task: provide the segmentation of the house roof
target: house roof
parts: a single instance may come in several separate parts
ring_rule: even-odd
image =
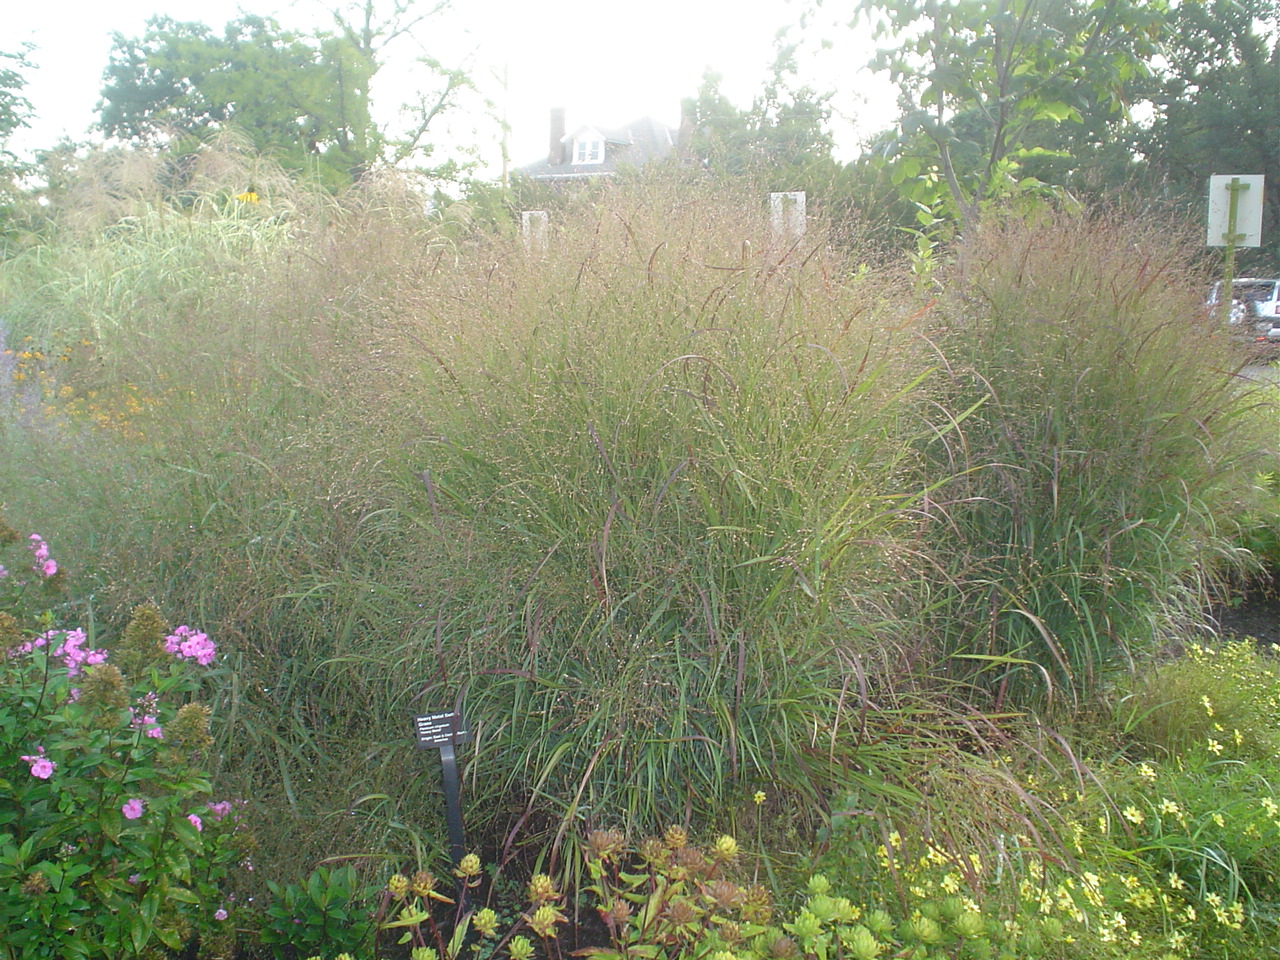
[[[676,131],[652,117],[643,117],[620,128],[608,129],[585,125],[560,140],[565,146],[566,163],[552,165],[545,156],[538,161],[518,168],[519,174],[536,179],[568,179],[611,175],[623,166],[638,167],[652,160],[662,159],[674,151]],[[605,159],[603,163],[575,164],[571,162],[573,142],[581,138],[584,134],[597,135],[606,141]]]

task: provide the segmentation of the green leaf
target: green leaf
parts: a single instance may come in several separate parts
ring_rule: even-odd
[[[1078,111],[1073,107],[1061,101],[1052,101],[1037,104],[1033,115],[1036,120],[1050,119],[1058,122],[1069,119],[1077,121],[1081,119]]]
[[[113,844],[118,843],[123,825],[123,818],[120,810],[113,806],[107,806],[99,815],[99,825],[104,836]]]

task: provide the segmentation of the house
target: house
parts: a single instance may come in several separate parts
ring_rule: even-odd
[[[566,132],[565,109],[553,108],[550,115],[549,155],[543,160],[518,168],[518,173],[531,179],[545,181],[560,181],[612,176],[623,167],[639,167],[650,161],[662,159],[674,153],[678,131],[650,117],[644,117],[618,129],[604,129],[589,125],[580,127],[570,134]]]

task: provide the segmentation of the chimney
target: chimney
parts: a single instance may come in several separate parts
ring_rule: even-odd
[[[549,164],[554,166],[563,164],[565,160],[563,139],[566,134],[565,108],[561,107],[555,107],[550,110]]]

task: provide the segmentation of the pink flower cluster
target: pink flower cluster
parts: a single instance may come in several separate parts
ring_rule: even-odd
[[[21,759],[29,763],[31,776],[41,779],[49,779],[56,767],[56,763],[44,756],[44,750],[43,746],[37,746],[37,755],[31,756],[22,756]]]
[[[215,821],[220,821],[229,815],[233,810],[233,803],[230,801],[220,801],[208,805],[209,812]]]
[[[68,677],[74,678],[80,674],[85,666],[97,665],[106,661],[109,652],[104,649],[85,649],[84,645],[87,641],[87,634],[81,628],[69,631],[51,630],[31,640],[20,643],[9,651],[9,655],[14,656],[30,653],[36,648],[45,647],[59,640],[63,641],[52,650],[52,656],[63,660],[68,672]]]
[[[203,632],[198,632],[185,624],[176,628],[173,634],[166,637],[164,646],[166,651],[183,659],[194,660],[202,666],[209,666],[216,656],[216,645]]]
[[[33,553],[33,569],[41,576],[46,578],[54,576],[58,570],[57,562],[50,557],[48,545],[40,535],[32,533],[29,538],[29,547]]]
[[[139,712],[130,707],[131,724],[134,728],[143,730],[145,736],[155,739],[163,739],[163,728],[159,725],[157,716]]]
[[[97,665],[106,661],[108,654],[105,649],[84,649],[83,645],[87,642],[87,636],[81,628],[62,633],[63,642],[53,650],[52,656],[62,659],[67,667],[68,677],[77,677],[85,666]],[[57,638],[57,632],[51,631],[43,638],[51,642]]]

